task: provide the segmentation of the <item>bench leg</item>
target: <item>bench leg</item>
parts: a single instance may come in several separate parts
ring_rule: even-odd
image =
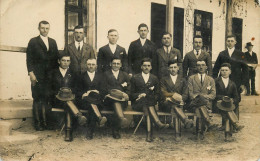
[[[137,125],[133,133],[134,136],[139,127],[143,119],[144,119],[144,115],[143,115]]]

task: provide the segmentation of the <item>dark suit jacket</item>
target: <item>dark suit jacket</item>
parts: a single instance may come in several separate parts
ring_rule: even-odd
[[[219,77],[215,79],[216,91],[216,101],[221,100],[225,96],[227,96],[233,99],[235,105],[238,105],[239,101],[239,97],[238,95],[236,86],[234,82],[230,80],[229,81],[227,88],[225,88],[224,84],[221,77]]]
[[[182,63],[182,59],[180,51],[177,49],[172,47],[170,52],[168,55],[165,51],[163,47],[159,49],[158,48],[156,52],[158,57],[158,74],[159,78],[161,78],[168,75],[169,74],[168,69],[168,62],[171,61],[175,60],[180,64]]]
[[[181,94],[184,94],[186,89],[187,89],[187,85],[185,79],[183,78],[179,75],[177,77],[175,84],[173,83],[171,78],[169,74],[168,76],[162,78],[160,81],[161,97],[163,102],[167,97],[171,97],[174,93],[177,93],[183,96],[183,98],[184,102],[187,98],[184,98],[184,95]]]
[[[235,49],[231,57],[229,56],[228,51],[229,50],[225,50],[219,53],[219,55],[215,63],[213,70],[213,77],[216,78],[218,77],[219,69],[220,71],[221,64],[226,63],[230,63],[232,72],[230,76],[230,78],[236,85],[238,89],[241,85],[241,84],[245,85],[247,84],[248,76],[248,69],[244,59],[244,54],[240,51]]]
[[[141,73],[141,61],[142,59],[147,57],[152,59],[152,68],[153,68],[151,72],[156,75],[157,75],[157,60],[156,49],[155,44],[151,41],[147,39],[143,47],[141,44],[140,38],[130,43],[128,53],[128,57],[129,73],[136,74]]]
[[[212,76],[212,61],[210,56],[209,53],[206,52],[202,50],[200,56],[199,54],[198,60],[196,57],[193,50],[189,52],[185,55],[183,63],[183,77],[190,76],[197,73],[196,65],[197,61],[201,60],[205,60],[208,70],[208,75],[211,76]],[[189,73],[188,71],[189,69]]]
[[[258,64],[258,60],[257,56],[255,52],[252,52],[252,57],[249,52],[245,52],[244,55],[245,53],[245,60],[247,64]],[[253,68],[251,67],[248,68],[250,69],[248,70],[253,71]]]
[[[96,58],[95,53],[92,47],[93,46],[87,45],[89,44],[84,43],[80,52],[76,49],[75,42],[74,42],[70,44],[69,44],[66,50],[67,50],[71,57],[71,62],[70,66],[71,70],[77,74],[82,74],[87,71],[87,64],[86,66],[87,59],[92,58]]]
[[[57,45],[55,40],[51,38],[48,38],[49,45],[49,49],[47,52],[47,48],[44,43],[42,39],[38,36],[33,38],[29,41],[26,53],[26,59],[28,72],[29,72],[33,71],[38,81],[40,82],[47,79],[47,73],[53,69],[54,69],[59,66],[58,65],[57,61],[58,57],[58,50]]]
[[[122,91],[128,94],[129,96],[130,92],[130,79],[129,75],[126,72],[120,71],[119,70],[118,79],[115,78],[112,72],[112,70],[109,70],[104,73],[104,79],[105,93],[108,94],[111,89],[117,89]],[[122,86],[123,83],[127,83],[127,86]]]
[[[144,105],[148,106],[152,106],[156,105],[159,98],[160,89],[159,84],[158,78],[152,74],[151,73],[147,83],[145,83],[141,73],[134,75],[131,79],[131,90],[130,99],[132,102],[133,108],[139,109],[139,106],[143,106]],[[145,93],[146,95],[146,97],[144,97],[137,101],[136,100],[141,93]]]
[[[127,55],[125,50],[126,49],[122,47],[118,45],[117,45],[115,53],[113,54],[108,44],[100,48],[98,54],[97,58],[98,70],[100,72],[104,72],[111,69],[111,68],[110,64],[113,57],[115,56],[120,58],[122,63],[122,71],[128,72],[128,62]]]
[[[64,77],[62,75],[59,69],[60,68],[56,68],[48,73],[48,85],[47,83],[48,89],[48,96],[50,101],[53,102],[55,99],[55,95],[57,95],[61,87],[67,87],[71,89],[73,93],[73,94],[77,93],[76,85],[76,81],[77,79],[75,74],[69,69],[67,71]]]

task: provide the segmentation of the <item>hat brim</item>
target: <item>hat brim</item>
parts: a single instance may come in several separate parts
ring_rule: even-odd
[[[168,102],[173,104],[176,105],[184,105],[180,103],[182,102],[180,102],[170,100],[168,100]]]
[[[75,95],[73,94],[68,98],[63,98],[58,95],[56,95],[56,98],[61,101],[70,101],[74,99],[75,99]]]
[[[124,98],[121,99],[111,96],[109,93],[106,97],[110,99],[118,101],[122,101],[123,102],[127,100]]]
[[[235,104],[234,106],[233,101],[231,107],[227,108],[229,107],[225,107],[221,105],[222,100],[218,100],[220,101],[217,101],[217,107],[222,110],[225,111],[229,111],[227,112],[232,111],[235,109]]]

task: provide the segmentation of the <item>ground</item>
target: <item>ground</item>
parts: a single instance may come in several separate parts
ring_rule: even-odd
[[[60,134],[60,130],[50,130],[41,132],[39,131],[35,131],[32,126],[27,126],[15,131],[14,134],[20,132],[37,135],[38,137],[37,141],[31,143],[15,145],[5,145],[0,148],[1,159],[4,161],[27,161],[31,159],[31,161],[75,161],[73,160],[81,161],[85,160],[96,161],[108,161],[112,160],[125,161],[134,161],[138,160],[142,161],[159,160],[168,161],[166,160],[199,161],[203,160],[207,161],[211,160],[234,161],[255,161],[260,159],[260,106],[244,106],[241,111],[240,124],[246,127],[240,132],[233,135],[236,141],[230,142],[224,142],[224,132],[216,130],[207,133],[205,140],[199,141],[195,141],[194,129],[186,130],[186,129],[182,131],[182,138],[180,142],[175,142],[173,129],[160,130],[155,130],[154,135],[154,142],[150,143],[145,142],[145,131],[141,126],[135,135],[132,135],[134,129],[130,128],[122,131],[122,138],[118,140],[112,139],[110,128],[101,128],[97,129],[93,140],[85,140],[85,130],[80,127],[74,132],[74,138],[73,142],[67,142],[63,141],[64,137],[64,133]],[[220,116],[213,116],[214,123],[216,123],[220,126],[221,121]]]

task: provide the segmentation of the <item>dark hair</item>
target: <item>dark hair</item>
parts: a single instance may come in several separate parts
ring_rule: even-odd
[[[138,26],[138,30],[140,30],[141,27],[146,27],[148,30],[148,26],[146,24],[142,23]]]
[[[38,25],[39,28],[41,24],[48,24],[50,23],[44,20],[42,21],[40,21]]]
[[[224,63],[220,65],[222,66],[220,67],[228,67],[231,71],[231,64],[229,63]]]
[[[172,60],[168,62],[168,67],[173,64],[176,64],[176,62],[179,67],[178,62],[177,60]]]
[[[69,53],[68,53],[65,51],[61,51],[58,55],[58,60],[60,60],[64,57],[70,57]]]
[[[111,60],[111,64],[113,61],[114,60],[118,59],[122,62],[121,58],[118,56],[113,56]]]
[[[114,32],[119,32],[115,29],[111,29],[108,31],[108,36],[109,34],[109,33]]]
[[[195,35],[193,38],[193,42],[195,39],[196,38],[201,38],[203,41],[203,37],[200,35]]]
[[[84,29],[82,25],[78,25],[74,27],[74,32],[76,29],[80,29],[83,28]]]
[[[162,39],[164,35],[170,35],[171,38],[172,36],[172,34],[168,32],[163,32],[162,37]]]
[[[152,59],[148,58],[144,58],[141,60],[141,64],[142,66],[144,62],[150,62],[152,65]]]
[[[236,36],[232,34],[230,36],[229,34],[226,38],[226,40],[229,38],[234,38],[236,41]]]

